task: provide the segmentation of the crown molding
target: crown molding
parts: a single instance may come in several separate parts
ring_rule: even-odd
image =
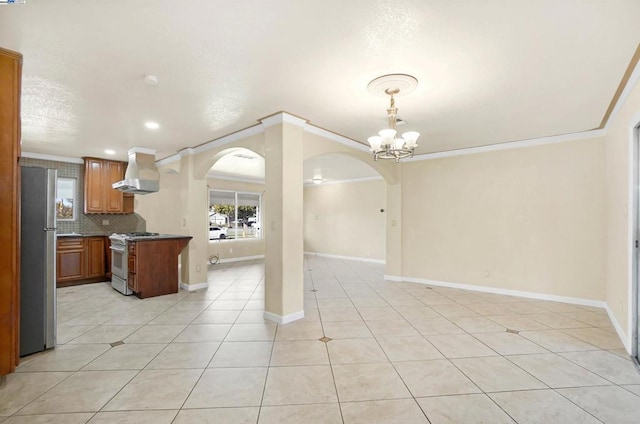
[[[640,60],[640,45],[639,45],[634,58],[636,62],[635,68],[629,77],[623,89],[611,111],[607,116],[605,115],[606,122],[604,126],[605,131],[614,121],[619,111],[625,103],[631,93],[640,79],[640,62],[637,61]]]
[[[140,153],[144,154],[155,155],[156,153],[156,149],[150,148],[140,147],[134,146],[128,150],[128,154],[130,155],[134,153]]]
[[[259,119],[264,129],[268,128],[275,125],[287,123],[303,128],[308,124],[307,120],[296,116],[286,112],[281,111],[269,116]]]
[[[327,185],[337,184],[366,182],[371,181],[381,180],[385,179],[381,176],[374,176],[372,177],[368,177],[349,179],[340,180],[324,181],[318,184],[311,182],[305,182],[304,185],[306,187],[317,187]]]
[[[175,154],[167,157],[160,160],[156,161],[156,165],[158,166],[162,166],[170,164],[176,162],[180,161],[181,157],[181,153],[177,153]]]
[[[403,162],[411,162],[428,160],[482,153],[528,147],[538,146],[563,142],[574,141],[592,138],[604,137],[606,134],[606,130],[600,129],[574,133],[518,141],[494,144],[483,146],[425,154],[417,155],[412,158],[404,159]]]
[[[192,154],[197,154],[220,147],[263,132],[262,126],[258,124],[241,130],[212,141],[203,144],[191,149]]]
[[[20,156],[27,158],[45,160],[61,162],[79,164],[84,164],[84,160],[80,158],[75,158],[63,156],[59,156],[46,154],[27,152],[28,151],[22,151]]]
[[[266,180],[262,179],[254,179],[224,175],[209,173],[207,175],[207,179],[222,180],[238,182],[254,184],[259,184],[264,185]]]
[[[322,128],[309,124],[304,127],[304,131],[313,134],[323,137],[336,142],[363,152],[370,152],[369,148],[361,143],[347,137],[343,136]]]

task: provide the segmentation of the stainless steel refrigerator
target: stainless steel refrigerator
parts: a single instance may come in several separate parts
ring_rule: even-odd
[[[55,347],[56,317],[56,216],[55,205],[57,170],[35,167],[21,167],[21,206],[20,299],[20,357]]]

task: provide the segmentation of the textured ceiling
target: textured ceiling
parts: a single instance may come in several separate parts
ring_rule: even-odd
[[[386,99],[371,95],[366,87],[371,78],[390,73],[409,73],[420,81],[415,92],[397,99],[400,117],[408,123],[401,129],[421,131],[417,154],[436,152],[589,130],[599,126],[640,40],[640,1],[586,0],[487,1],[371,0],[289,0],[225,2],[214,0],[122,0],[118,1],[30,0],[26,4],[0,7],[0,46],[23,53],[23,151],[75,157],[87,155],[105,157],[104,149],[115,149],[117,158],[126,159],[126,150],[134,145],[157,149],[159,159],[255,124],[258,119],[282,110],[307,119],[313,124],[366,144],[366,138],[385,126]],[[158,76],[158,86],[146,85],[142,79],[147,73]],[[142,125],[149,119],[160,123],[160,129],[151,132]]]

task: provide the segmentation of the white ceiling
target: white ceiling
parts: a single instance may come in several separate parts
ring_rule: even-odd
[[[640,0],[435,1],[427,0],[259,0],[236,2],[212,0],[122,0],[118,1],[28,0],[26,4],[0,7],[0,46],[23,53],[23,151],[75,157],[86,156],[105,157],[104,149],[115,149],[117,158],[126,159],[126,150],[133,146],[156,148],[159,159],[256,124],[258,119],[282,110],[309,120],[313,124],[361,142],[384,126],[387,101],[367,92],[367,83],[379,75],[408,72],[420,81],[415,92],[397,99],[400,117],[409,123],[401,129],[421,131],[417,154],[442,151],[583,131],[599,126],[640,40]],[[142,78],[149,73],[158,76],[159,86],[146,85]],[[157,131],[147,130],[142,124],[149,119],[161,124]]]

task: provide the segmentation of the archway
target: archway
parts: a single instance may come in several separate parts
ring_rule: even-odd
[[[367,162],[350,154],[342,152],[333,152],[314,156],[304,161],[304,252],[327,256],[384,263],[386,258],[386,222],[387,198],[386,181],[382,175]]]
[[[264,255],[264,244],[262,226],[262,197],[265,183],[264,174],[265,162],[263,157],[254,151],[243,147],[222,150],[213,156],[214,162],[206,176],[208,219],[206,223],[208,234],[207,250],[209,257],[221,261],[253,259]]]

